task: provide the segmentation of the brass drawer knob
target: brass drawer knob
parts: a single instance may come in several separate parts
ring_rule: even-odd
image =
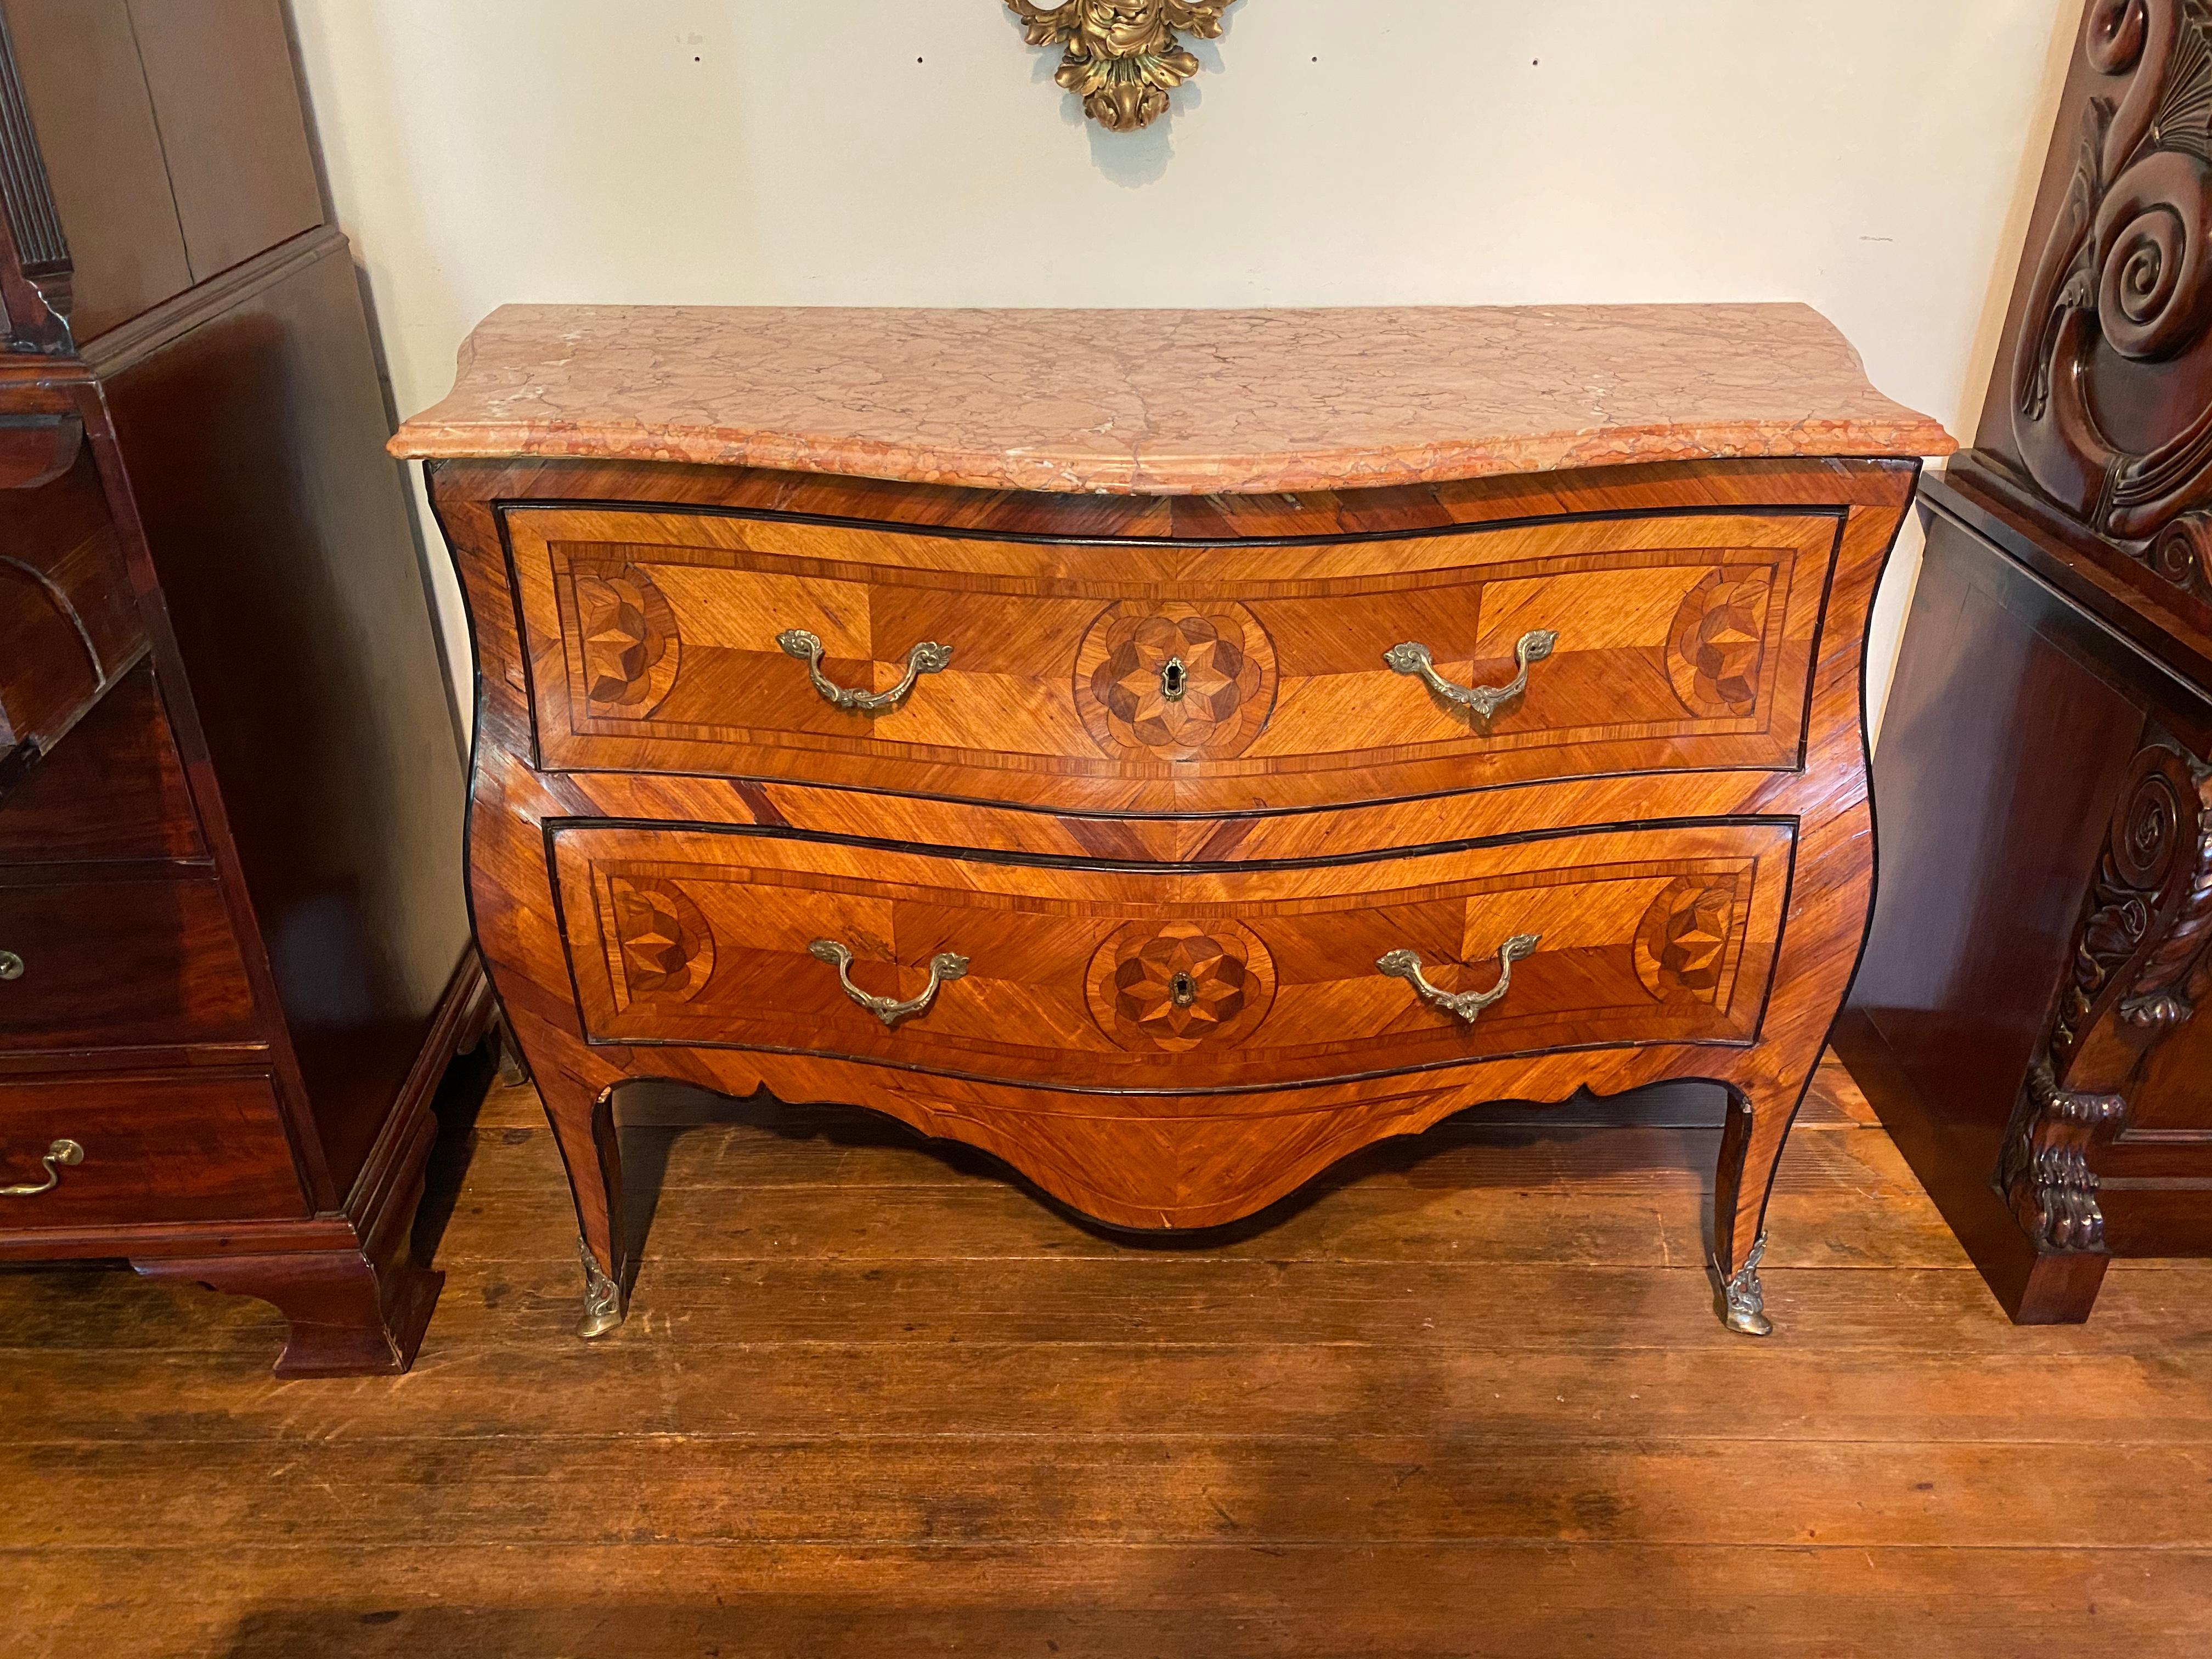
[[[870,994],[854,985],[848,973],[854,953],[839,941],[818,938],[810,943],[809,951],[817,959],[836,966],[842,988],[855,1004],[876,1016],[888,1028],[894,1028],[902,1019],[927,1012],[933,1004],[942,985],[965,976],[969,968],[969,958],[952,953],[939,953],[931,960],[931,980],[924,991],[911,1000],[904,1001]]]
[[[840,709],[866,714],[881,714],[896,709],[911,693],[921,675],[939,673],[950,665],[953,648],[932,641],[916,645],[908,653],[906,674],[896,686],[882,693],[865,693],[836,685],[820,669],[825,649],[820,638],[809,631],[793,629],[778,635],[777,644],[789,655],[806,661],[811,684],[824,699]]]
[[[45,1182],[37,1185],[16,1185],[0,1188],[0,1197],[17,1198],[35,1196],[53,1189],[60,1184],[60,1166],[76,1166],[83,1162],[85,1154],[82,1145],[71,1139],[59,1139],[52,1142],[41,1161],[46,1176]]]
[[[20,956],[10,951],[0,950],[0,981],[14,981],[22,977],[25,971],[25,963]]]
[[[1519,673],[1510,684],[1495,687],[1462,687],[1444,679],[1434,670],[1432,654],[1428,646],[1417,642],[1400,643],[1383,654],[1387,665],[1398,674],[1417,677],[1436,694],[1486,720],[1526,692],[1531,665],[1552,656],[1559,635],[1553,630],[1533,630],[1521,636],[1515,648]]]
[[[1385,975],[1407,981],[1422,999],[1472,1024],[1483,1012],[1502,1001],[1510,990],[1513,964],[1532,954],[1540,943],[1540,934],[1520,934],[1509,939],[1498,951],[1500,975],[1494,987],[1486,992],[1449,993],[1431,983],[1424,975],[1422,957],[1407,948],[1390,951],[1377,960],[1376,968]]]

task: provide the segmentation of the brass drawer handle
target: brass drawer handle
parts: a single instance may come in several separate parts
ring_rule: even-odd
[[[0,981],[14,981],[22,977],[26,970],[22,957],[11,951],[0,950]]]
[[[1500,975],[1494,987],[1486,992],[1447,993],[1429,981],[1424,973],[1422,957],[1407,948],[1390,951],[1377,960],[1376,968],[1385,975],[1407,981],[1424,1000],[1472,1024],[1483,1012],[1504,1000],[1510,989],[1513,963],[1531,955],[1540,943],[1540,934],[1520,934],[1509,939],[1498,951]]]
[[[1434,692],[1455,704],[1472,710],[1479,718],[1487,720],[1526,691],[1531,665],[1552,656],[1558,642],[1559,634],[1551,630],[1534,630],[1523,635],[1516,643],[1516,654],[1519,672],[1514,680],[1501,687],[1462,687],[1443,678],[1433,668],[1431,650],[1423,643],[1407,642],[1395,646],[1384,654],[1384,661],[1396,673],[1417,677]]]
[[[821,639],[807,630],[793,629],[778,635],[776,642],[787,654],[807,662],[810,679],[819,694],[836,707],[845,711],[874,714],[893,711],[910,695],[921,674],[942,672],[952,659],[952,647],[934,642],[918,643],[908,653],[905,677],[890,690],[878,693],[864,693],[836,685],[824,676],[820,666],[825,651]]]
[[[901,1019],[928,1012],[943,984],[965,977],[969,967],[969,958],[951,952],[938,954],[931,959],[931,981],[924,991],[913,1000],[903,1002],[868,994],[854,985],[848,973],[854,953],[839,941],[819,938],[811,942],[808,950],[817,959],[836,965],[843,990],[856,1005],[876,1016],[888,1028],[895,1028]]]
[[[61,1178],[58,1166],[76,1166],[83,1162],[85,1154],[82,1145],[71,1139],[61,1139],[52,1142],[41,1161],[46,1179],[40,1185],[17,1185],[0,1188],[0,1197],[17,1198],[36,1196],[59,1187]]]

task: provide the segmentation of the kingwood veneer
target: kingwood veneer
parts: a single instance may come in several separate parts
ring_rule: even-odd
[[[402,430],[394,452],[421,458],[471,602],[479,672],[470,876],[480,945],[561,1140],[581,1219],[590,1335],[620,1320],[629,1274],[611,1102],[619,1084],[646,1076],[867,1106],[994,1152],[1080,1212],[1126,1228],[1199,1228],[1251,1214],[1358,1146],[1480,1103],[1709,1078],[1729,1091],[1712,1246],[1731,1325],[1761,1333],[1760,1223],[1777,1157],[1858,957],[1872,884],[1859,667],[1870,597],[1937,428],[1874,393],[1847,346],[1812,313],[1790,307],[1116,315],[508,308],[477,331],[453,398]]]

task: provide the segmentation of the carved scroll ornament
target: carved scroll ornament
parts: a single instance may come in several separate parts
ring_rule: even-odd
[[[2084,1072],[2096,1073],[2098,1088],[2120,1086],[2140,1052],[2191,1017],[2203,989],[2206,945],[2212,941],[2212,769],[2161,744],[2142,751],[2130,768],[2076,936],[2073,966],[2053,1024],[2050,1053],[2061,1079],[2073,1085]],[[2109,1051],[2106,1036],[2120,1040],[2121,1051]]]
[[[1064,0],[1058,5],[1039,5],[1032,0],[1006,0],[1009,9],[1027,27],[1027,39],[1033,46],[1062,46],[1066,52],[1055,76],[1058,84],[1081,97],[1085,113],[1111,131],[1121,131],[1143,128],[1168,111],[1170,92],[1199,73],[1200,60],[1182,45],[1182,34],[1215,40],[1224,32],[1223,15],[1234,0]]]
[[[2124,1091],[2148,1053],[2193,1015],[2212,984],[2212,770],[2161,743],[2137,754],[2121,795],[2077,932],[2072,963],[2051,1024],[2046,1056],[2033,1068],[2006,1134],[1994,1182],[2025,1230],[2047,1250],[2101,1250],[2104,1228],[2093,1155],[2124,1130],[2129,1107]]]
[[[2133,446],[2109,436],[2124,396],[2131,421],[2153,416],[2166,401],[2140,390],[2143,371],[2195,354],[2212,328],[2212,278],[2206,240],[2212,232],[2212,4],[2206,0],[2096,0],[2085,23],[2083,51],[2088,64],[2118,95],[2093,94],[2081,113],[2079,149],[2068,191],[2034,268],[2010,377],[2014,426],[2022,460],[2044,492],[2158,575],[2203,599],[2212,599],[2212,399],[2181,398],[2157,434],[2137,431]]]

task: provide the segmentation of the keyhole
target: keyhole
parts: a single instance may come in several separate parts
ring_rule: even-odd
[[[1170,658],[1161,672],[1161,690],[1164,699],[1170,702],[1180,702],[1187,692],[1187,670],[1182,659],[1178,656]]]
[[[1192,975],[1186,971],[1177,971],[1171,977],[1170,983],[1170,997],[1175,1006],[1188,1007],[1195,1001],[1197,988]]]

